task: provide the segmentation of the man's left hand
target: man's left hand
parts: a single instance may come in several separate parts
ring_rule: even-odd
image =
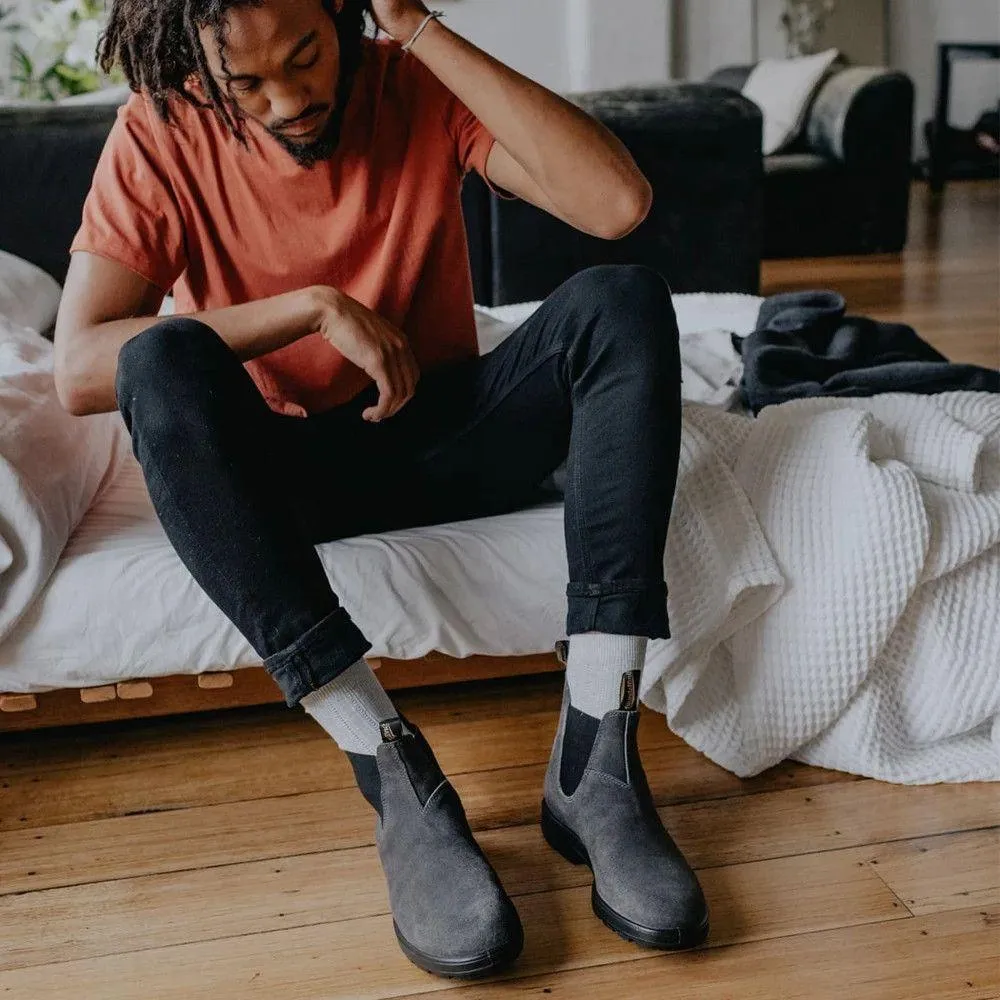
[[[406,42],[416,30],[422,20],[430,12],[422,0],[372,0],[372,7],[378,27],[400,43]]]

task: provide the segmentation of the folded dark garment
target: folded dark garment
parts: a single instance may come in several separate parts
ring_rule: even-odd
[[[845,298],[833,291],[804,291],[772,295],[762,303],[755,331],[743,338],[733,337],[734,348],[743,355],[744,371],[740,386],[741,400],[755,414],[766,405],[812,396],[867,396],[885,392],[907,392],[929,394],[957,389],[1000,392],[1000,371],[974,365],[953,363],[920,338],[910,326],[845,315]]]

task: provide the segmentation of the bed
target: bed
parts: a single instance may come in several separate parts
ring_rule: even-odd
[[[120,416],[108,413],[110,428],[107,466],[94,497],[66,543],[48,580],[0,641],[0,731],[280,701],[281,696],[249,644],[202,591],[175,554],[157,520]],[[389,688],[559,670],[554,644],[564,634],[566,569],[561,500],[502,515],[346,539],[317,547],[335,592],[374,646],[367,657]],[[741,295],[684,295],[677,298],[684,348],[686,394],[725,407],[733,405],[740,361],[729,343],[729,331],[750,332],[760,302],[756,297]],[[481,354],[495,347],[538,303],[476,310]]]
[[[11,600],[11,569],[0,573],[0,731],[278,701],[278,689],[213,608],[201,606],[185,580],[176,585],[186,601],[157,624],[145,644],[121,634],[121,621],[135,610],[129,595],[147,570],[175,581],[176,568],[155,528],[134,467],[118,443],[93,434],[110,455],[100,482],[88,480],[65,502],[58,531],[48,526],[49,558]],[[667,271],[675,288],[751,292],[758,288],[761,229],[760,119],[752,103],[710,87],[683,86],[646,94],[641,118],[620,94],[594,95],[594,110],[636,153],[656,185],[656,211],[643,231],[621,241],[596,240],[521,205],[498,204],[474,174],[467,176],[461,199],[478,302],[511,302],[513,288],[530,288],[538,298],[583,265],[625,260]],[[0,249],[30,261],[57,282],[65,277],[70,243],[95,164],[116,114],[114,101],[0,108],[0,190],[18,195],[0,198]],[[388,686],[438,683],[561,669],[552,647],[560,631],[556,598],[530,610],[538,632],[518,623],[527,601],[503,613],[515,623],[500,646],[469,626],[413,633],[392,624],[392,615],[366,623],[376,644],[370,655]],[[184,634],[186,623],[205,621],[199,641],[169,662],[156,657],[163,636]],[[416,544],[411,538],[358,541],[372,560]],[[504,320],[484,312],[478,315],[485,346],[502,333]],[[695,360],[690,379],[709,395],[713,390],[696,368],[718,364],[710,349]],[[485,553],[492,525],[468,524],[464,529]],[[106,593],[120,600],[113,621],[99,598]],[[45,330],[42,319],[21,315],[20,324]],[[552,521],[560,515],[551,508],[531,515]],[[439,556],[457,541],[437,539]],[[91,504],[77,511],[78,500],[92,490]],[[120,560],[135,573],[116,575]],[[537,249],[544,246],[545,267],[538,267]],[[546,238],[537,243],[538,226],[545,222]]]

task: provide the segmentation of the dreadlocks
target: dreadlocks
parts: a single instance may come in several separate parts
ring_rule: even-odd
[[[169,97],[176,94],[194,106],[212,107],[232,133],[244,143],[242,117],[235,104],[222,90],[211,73],[198,32],[203,26],[212,28],[225,71],[225,19],[228,11],[243,6],[260,6],[263,0],[111,0],[111,9],[107,26],[99,41],[98,58],[101,69],[107,74],[117,64],[121,66],[132,91],[146,90],[163,121],[169,121]],[[336,24],[341,52],[341,65],[337,96],[338,102],[346,96],[361,59],[363,37],[368,19],[374,24],[370,0],[346,0],[341,13],[336,13],[333,0],[322,0],[322,6]],[[199,101],[184,85],[195,74],[208,101]]]

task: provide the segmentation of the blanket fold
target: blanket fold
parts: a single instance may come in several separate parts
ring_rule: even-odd
[[[745,338],[733,336],[733,344],[743,357],[744,369],[740,387],[741,402],[755,415],[766,406],[800,398],[820,396],[868,396],[888,392],[931,394],[954,390],[1000,392],[1000,371],[969,364],[954,364],[918,336],[912,328],[904,324],[881,322],[865,317],[846,315],[846,300],[836,292],[819,290],[783,293],[771,296],[762,302],[755,330]]]
[[[902,783],[1000,779],[1000,399],[989,393],[952,392],[929,397],[889,393],[874,399],[805,399],[766,409],[754,420],[687,403],[684,413],[684,455],[666,556],[670,615],[677,625],[672,639],[650,641],[642,684],[644,701],[665,714],[670,727],[720,765],[744,777],[756,774],[786,757]]]

